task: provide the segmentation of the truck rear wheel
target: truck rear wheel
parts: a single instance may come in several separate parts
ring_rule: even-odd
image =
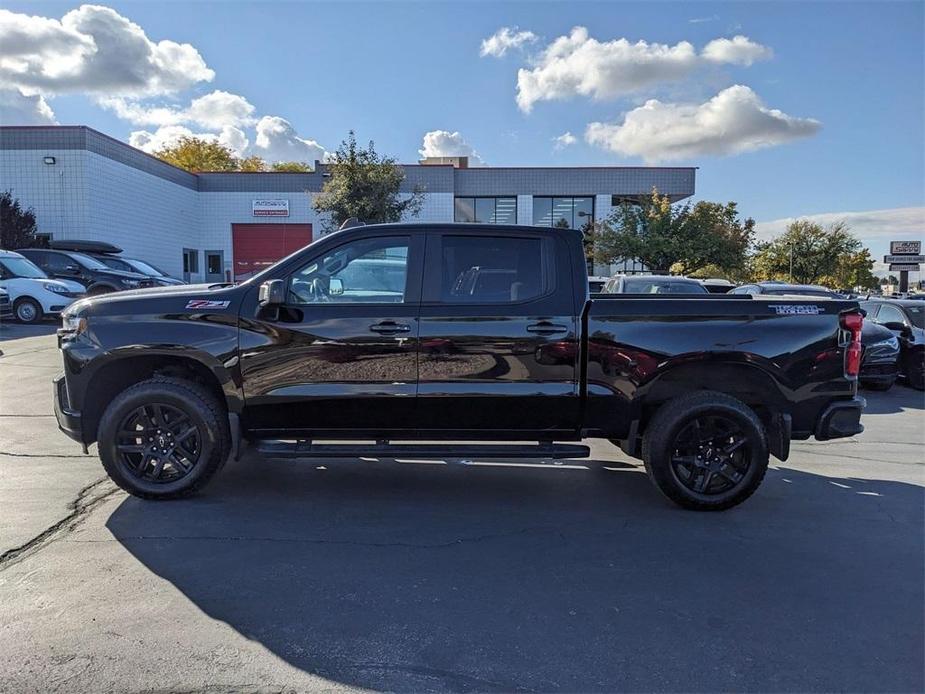
[[[728,509],[740,503],[753,494],[765,476],[769,461],[768,443],[764,427],[754,411],[737,399],[721,393],[702,391],[674,399],[661,406],[647,427],[643,438],[642,455],[649,478],[664,495],[677,504],[687,509],[708,511]]]
[[[222,466],[230,453],[231,437],[224,408],[215,396],[199,384],[179,378],[155,377],[130,387],[113,399],[101,418],[98,431],[98,447],[103,466],[114,482],[127,492],[144,499],[169,499],[188,495],[203,487]]]

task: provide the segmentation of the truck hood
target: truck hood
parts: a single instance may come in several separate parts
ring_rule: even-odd
[[[120,291],[82,299],[71,305],[65,312],[69,315],[74,315],[88,308],[120,303],[179,298],[200,299],[207,299],[217,293],[227,293],[234,285],[213,283],[192,285],[186,284],[162,286],[148,288]]]

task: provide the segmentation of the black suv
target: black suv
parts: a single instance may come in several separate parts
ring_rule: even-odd
[[[94,258],[81,253],[48,249],[23,249],[18,252],[36,264],[51,277],[76,281],[85,286],[89,295],[96,295],[123,290],[159,286],[152,279],[138,273],[113,270]]]

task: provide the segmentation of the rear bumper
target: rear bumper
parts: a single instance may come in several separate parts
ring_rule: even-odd
[[[81,414],[70,409],[65,378],[63,374],[53,380],[54,394],[54,410],[59,429],[72,439],[84,445],[82,433]]]
[[[862,397],[857,396],[849,400],[845,400],[833,402],[823,411],[817,423],[814,434],[817,440],[822,441],[838,438],[849,437],[863,432],[864,428],[860,421],[861,414],[866,404],[866,400]]]

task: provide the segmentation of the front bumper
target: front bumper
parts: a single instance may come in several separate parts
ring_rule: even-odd
[[[819,418],[814,433],[815,438],[820,441],[853,436],[863,432],[864,428],[860,421],[861,414],[867,402],[863,397],[856,396],[850,400],[842,400],[831,403],[823,412]]]
[[[53,379],[54,393],[54,410],[59,429],[72,439],[82,444],[86,450],[86,445],[83,440],[81,414],[70,409],[65,378],[63,374]]]

